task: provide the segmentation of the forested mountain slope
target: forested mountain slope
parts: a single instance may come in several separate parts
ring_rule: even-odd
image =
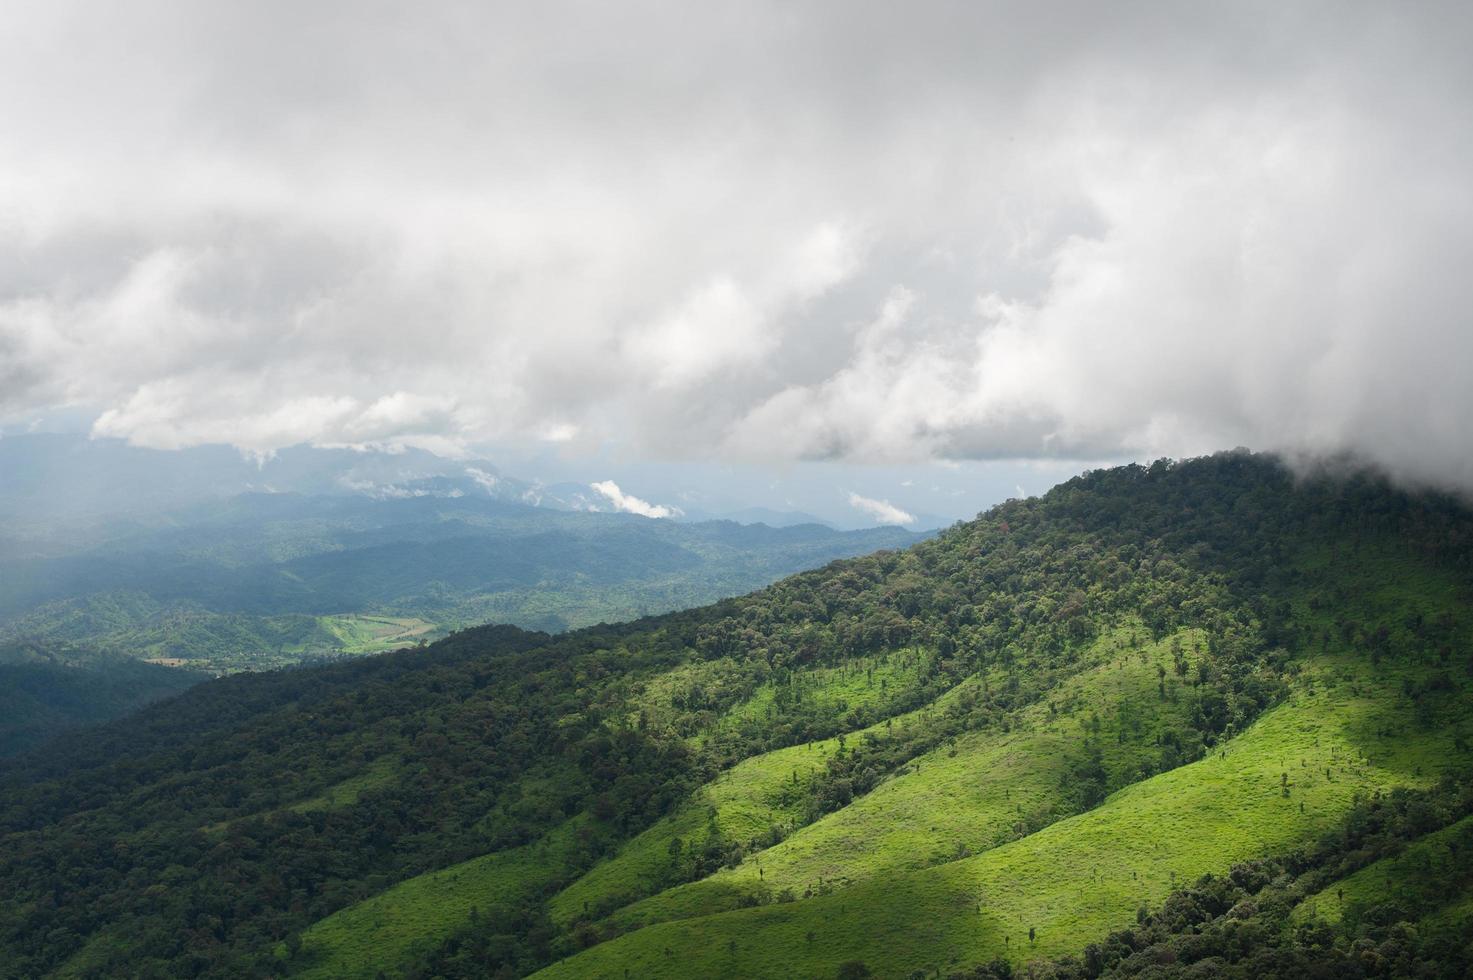
[[[82,725],[109,720],[184,690],[206,677],[190,671],[137,662],[129,658],[86,653],[65,655],[34,644],[0,644],[0,757],[38,745],[62,731]]]
[[[1468,811],[1465,775],[1473,759],[1473,515],[1456,500],[1401,492],[1362,472],[1297,479],[1273,459],[1235,453],[1089,473],[1037,499],[1010,502],[908,550],[845,560],[706,608],[552,637],[504,627],[464,630],[430,647],[308,670],[232,677],[4,764],[0,781],[0,964],[14,976],[194,975],[669,976],[1002,975],[1026,963],[1052,977],[1183,970],[1213,957],[1222,970],[1368,962],[1350,943],[1459,976],[1469,879],[1450,873],[1431,899],[1390,912],[1364,900],[1366,880],[1404,880],[1423,865],[1388,860],[1398,840],[1430,852]],[[1295,909],[1342,878],[1349,915]],[[1416,943],[1389,936],[1399,917],[1415,923]]]

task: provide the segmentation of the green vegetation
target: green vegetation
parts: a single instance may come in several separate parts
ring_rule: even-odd
[[[722,973],[736,943],[744,975],[828,975],[843,959],[858,958],[883,975],[903,975],[914,967],[946,969],[1003,958],[1021,960],[1075,951],[1081,937],[1100,936],[1131,923],[1139,905],[1160,902],[1179,883],[1256,857],[1285,853],[1308,843],[1343,819],[1358,796],[1401,786],[1428,786],[1459,756],[1449,732],[1435,729],[1383,740],[1376,733],[1411,725],[1413,712],[1397,695],[1405,674],[1333,685],[1329,678],[1351,665],[1337,659],[1314,664],[1305,676],[1321,681],[1314,694],[1298,693],[1208,758],[1125,788],[1098,808],[982,854],[910,874],[884,874],[878,880],[794,904],[782,904],[651,926],[551,967],[544,976],[675,976]],[[666,948],[683,950],[678,964],[664,954]],[[698,905],[683,911],[697,917],[709,910]],[[1450,702],[1445,710],[1466,710]]]
[[[1030,962],[1027,975],[1038,980],[1074,980],[1144,976],[1167,978],[1211,976],[1240,980],[1314,977],[1463,978],[1473,969],[1473,948],[1467,942],[1464,896],[1473,882],[1473,851],[1458,844],[1473,810],[1473,790],[1466,771],[1426,791],[1397,790],[1357,801],[1335,828],[1311,845],[1285,856],[1237,863],[1225,874],[1209,874],[1175,890],[1156,908],[1140,907],[1132,924],[1084,946],[1079,955]],[[1348,906],[1357,914],[1332,921],[1311,914],[1320,896],[1335,892],[1337,903],[1351,880],[1375,880],[1363,893],[1365,901]],[[954,980],[1004,980],[1016,972],[1006,960],[1000,959],[948,975]]]
[[[857,658],[835,667],[813,669],[799,672],[783,671],[723,715],[711,737],[718,738],[728,732],[763,728],[781,715],[795,711],[825,723],[844,722],[846,728],[861,727],[865,717],[886,717],[897,707],[913,699],[918,689],[923,689],[934,665],[930,654],[923,650],[905,650],[866,658]]]
[[[554,921],[563,926],[613,908],[729,862],[747,849],[779,837],[803,818],[812,790],[811,764],[837,749],[837,740],[780,750],[750,759],[721,774],[694,794],[678,811],[632,839],[617,856],[599,865],[552,899],[548,906]]]
[[[311,813],[315,811],[329,811],[354,805],[366,793],[387,786],[398,776],[397,761],[394,757],[383,757],[370,763],[356,774],[333,784],[309,797],[263,813],[254,813],[237,819],[261,819],[276,813]],[[216,835],[226,833],[235,821],[227,821],[201,827],[202,832]]]
[[[205,675],[81,651],[59,651],[29,643],[0,645],[0,757],[32,748],[69,729],[111,720],[150,703],[177,694],[205,679]]]
[[[322,617],[300,614],[269,616],[213,612],[193,602],[162,603],[139,591],[101,593],[49,603],[7,623],[2,630],[8,636],[34,638],[58,649],[97,649],[169,666],[181,665],[215,674],[246,668],[265,669],[289,665],[315,656],[370,651],[368,630],[357,630],[353,617]]]
[[[1173,664],[1172,651],[1192,650],[1202,644],[1201,636],[1188,631],[1153,645],[1140,645],[1135,629],[1103,637],[1085,657],[1094,664],[1060,684],[1048,698],[1015,712],[1006,726],[964,733],[902,766],[872,790],[787,837],[780,825],[770,839],[785,838],[736,865],[628,908],[611,923],[615,930],[745,906],[826,894],[857,882],[943,863],[995,847],[1097,803],[1110,792],[1163,765],[1162,756],[1179,750],[1163,739],[1186,726],[1190,687],[1172,671],[1168,699],[1158,697],[1158,666]],[[843,747],[835,738],[803,750],[784,750],[741,763],[733,772],[764,762],[780,776],[786,766],[802,769],[805,784]],[[847,736],[856,742],[883,736],[886,730],[926,724],[923,711]],[[975,692],[969,688],[947,699],[952,705]],[[951,705],[942,701],[933,710],[944,711]],[[597,877],[597,868],[578,884]]]
[[[340,644],[338,649],[345,653],[369,653],[384,652],[433,638],[436,632],[434,624],[412,617],[391,617],[358,614],[320,617],[318,622],[336,636]]]
[[[440,638],[449,631],[492,621],[555,632],[694,606],[765,585],[778,577],[839,558],[919,539],[895,527],[843,533],[813,524],[779,529],[719,522],[680,524],[621,515],[563,512],[460,498],[383,501],[246,495],[150,532],[131,531],[99,548],[61,557],[0,561],[0,640],[39,642],[51,647],[95,650],[217,673],[269,669],[349,655],[383,652]]]
[[[1470,909],[1459,861],[1426,862],[1473,806],[1464,807],[1473,733],[1473,514],[1455,500],[1405,494],[1366,474],[1296,479],[1272,460],[1239,454],[1089,473],[1035,500],[1013,501],[908,550],[847,560],[702,609],[552,636],[502,627],[460,631],[426,647],[296,671],[225,677],[133,717],[0,766],[0,957],[16,975],[85,974],[511,977],[934,975],[1092,977],[1204,964],[1227,975],[1293,975],[1367,962],[1434,964],[1452,977],[1465,959],[1395,931],[1400,914],[1424,937],[1449,935]],[[1333,886],[1345,891],[1347,911],[1336,920],[1295,906]]]
[[[1298,923],[1319,922],[1353,927],[1386,903],[1395,904],[1400,918],[1425,918],[1444,911],[1461,918],[1473,893],[1473,816],[1416,840],[1404,852],[1388,857],[1327,886],[1303,901],[1294,911],[1293,920]]]
[[[535,843],[479,857],[445,869],[417,876],[316,923],[300,937],[300,942],[278,951],[296,974],[306,977],[372,976],[379,972],[403,973],[433,953],[444,939],[463,928],[473,928],[494,934],[536,930],[538,925],[520,914],[539,889],[560,877],[576,852],[576,825],[569,821]]]
[[[386,757],[373,762],[361,773],[327,787],[323,792],[289,805],[286,809],[303,813],[318,810],[329,810],[352,805],[367,791],[383,786],[391,782],[397,773],[394,758]]]
[[[124,592],[103,594],[49,604],[5,626],[4,632],[15,637],[42,637],[47,645],[63,651],[97,649],[166,666],[187,666],[191,669],[216,674],[245,669],[270,669],[337,655],[386,652],[436,637],[436,626],[418,618],[354,614],[319,616],[300,614],[269,616],[211,612],[193,603],[161,604],[144,594]]]

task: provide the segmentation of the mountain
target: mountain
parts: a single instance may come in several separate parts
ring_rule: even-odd
[[[270,668],[321,656],[391,649],[492,620],[554,631],[696,605],[760,587],[782,576],[838,558],[913,543],[919,537],[894,527],[842,533],[816,524],[778,528],[722,522],[680,523],[631,515],[558,510],[464,492],[446,477],[414,483],[414,491],[388,495],[255,493],[204,501],[152,518],[114,521],[81,547],[0,558],[0,639],[107,650],[155,660],[180,660],[211,671]]]
[[[766,507],[755,506],[721,513],[711,513],[693,510],[685,512],[685,520],[723,520],[746,524],[763,524],[776,528],[788,527],[805,524],[814,524],[832,527],[832,523],[806,512],[801,511],[779,510]]]
[[[0,757],[37,746],[66,730],[117,718],[143,706],[178,693],[208,678],[205,674],[144,663],[127,658],[71,650],[64,653],[31,644],[0,645]]]
[[[0,764],[0,967],[13,976],[99,976],[1002,977],[1028,966],[1036,976],[1464,976],[1473,964],[1466,938],[1472,921],[1473,513],[1458,499],[1401,491],[1368,472],[1294,474],[1273,459],[1240,453],[1089,472],[1037,498],[1012,501],[905,550],[846,559],[711,606],[555,636],[502,626],[463,630],[424,648],[291,671],[232,675]]]
[[[585,484],[536,485],[504,475],[485,460],[449,460],[424,452],[293,448],[254,461],[221,446],[164,453],[71,435],[31,435],[0,438],[0,642],[31,642],[62,650],[103,651],[213,672],[275,668],[339,655],[380,652],[437,638],[451,630],[494,620],[552,632],[699,605],[838,558],[913,543],[919,537],[894,527],[851,532],[784,522],[777,529],[748,522],[655,520],[611,511],[612,503]]]
[[[253,459],[226,445],[209,445],[171,451],[144,449],[111,439],[94,439],[72,434],[8,434],[0,439],[0,524],[12,523],[30,531],[53,522],[87,523],[120,515],[154,515],[251,492],[314,495],[356,493],[368,496],[406,496],[430,492],[435,479],[456,481],[447,490],[479,485],[489,495],[505,478],[485,460],[451,460],[414,448],[396,452],[294,447]],[[508,481],[507,492],[525,488],[521,481]]]

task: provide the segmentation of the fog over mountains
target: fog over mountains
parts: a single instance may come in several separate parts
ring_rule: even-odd
[[[551,510],[633,515],[686,522],[724,520],[781,527],[807,523],[853,528],[890,524],[926,531],[951,522],[967,506],[960,494],[929,488],[952,516],[908,512],[888,503],[820,483],[813,499],[825,515],[752,503],[733,507],[748,484],[746,500],[781,499],[772,480],[727,474],[727,486],[716,496],[678,487],[708,488],[722,477],[682,472],[671,487],[669,475],[635,469],[632,474],[657,488],[658,500],[646,500],[608,477],[601,461],[555,463],[553,479],[523,478],[486,459],[462,456],[447,457],[411,447],[291,447],[254,457],[224,444],[161,451],[73,432],[0,435],[0,527],[157,514],[179,507],[220,500],[242,493],[356,496],[379,501],[425,497],[482,499]]]

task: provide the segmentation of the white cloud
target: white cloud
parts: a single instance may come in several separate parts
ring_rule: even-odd
[[[742,368],[769,353],[776,341],[766,318],[736,282],[722,276],[694,291],[677,309],[648,326],[630,333],[624,347],[627,356],[654,378],[655,384],[662,388],[680,388],[706,379],[712,372]]]
[[[590,484],[591,488],[609,500],[616,510],[651,518],[670,518],[681,515],[682,511],[678,508],[650,503],[632,495],[625,494],[613,480],[607,480]]]
[[[489,494],[495,495],[502,480],[497,476],[477,467],[466,467],[465,473]]]
[[[878,500],[866,497],[852,491],[847,495],[850,506],[861,511],[881,524],[898,525],[908,525],[916,522],[917,518],[911,514],[893,505],[887,500]]]
[[[0,425],[71,406],[93,411],[97,432],[163,448],[224,441],[261,455],[290,444],[416,446],[454,454],[475,443],[523,438],[580,453],[615,442],[632,457],[807,459],[1115,458],[1224,448],[1353,449],[1405,474],[1473,487],[1464,419],[1473,415],[1472,281],[1462,268],[1473,249],[1473,65],[1465,54],[1466,5],[1227,4],[1189,14],[1152,4],[968,5],[741,4],[674,16],[667,5],[422,5],[363,10],[272,2],[227,6],[156,0],[113,10],[73,1],[22,2],[0,42]]]
[[[570,423],[562,422],[552,422],[543,427],[540,437],[545,441],[553,443],[569,443],[578,437],[580,430],[578,426]]]

